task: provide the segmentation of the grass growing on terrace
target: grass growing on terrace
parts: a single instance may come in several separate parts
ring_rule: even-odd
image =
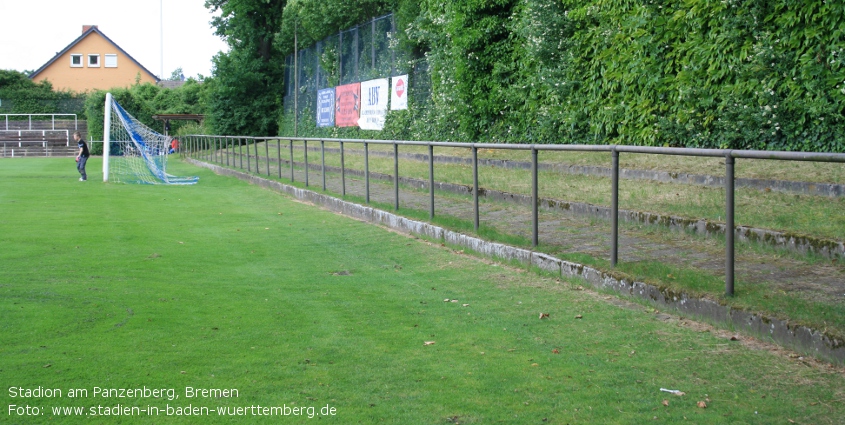
[[[845,197],[834,198],[763,191],[745,188],[736,188],[735,221],[737,225],[768,229],[842,241],[845,237]],[[725,218],[725,194],[722,188],[620,179],[619,207],[623,209],[723,222]],[[603,177],[571,174],[550,170],[540,170],[538,176],[540,197],[573,202],[582,202],[609,207],[611,203],[611,179]],[[842,183],[845,178],[845,164],[791,162],[787,161],[737,160],[737,177],[761,178]],[[620,163],[623,167],[724,176],[724,159],[627,154],[629,163]],[[479,187],[526,195],[531,193],[531,170],[494,168],[479,166]],[[551,163],[610,166],[610,153],[540,152],[540,161]],[[435,163],[435,180],[472,186],[472,166],[465,164],[451,164]],[[428,162],[400,158],[399,169],[400,176],[428,180]],[[364,170],[363,145],[346,143],[345,168]],[[480,149],[479,157],[530,161],[530,154],[524,151]],[[394,171],[394,159],[370,154],[368,164],[370,171],[392,175]],[[272,140],[268,147],[263,143],[256,144],[264,173],[267,154],[273,162],[278,156],[277,144]],[[469,149],[435,148],[435,155],[468,156]],[[340,167],[340,153],[327,152],[324,158],[327,166]],[[399,146],[400,153],[427,153],[427,147]],[[294,151],[294,161],[304,162],[302,143],[297,142]],[[309,164],[321,164],[320,152],[310,151],[308,157]],[[370,144],[370,152],[394,150],[392,146]],[[283,160],[289,159],[290,153],[284,142],[280,153]],[[338,143],[326,143],[326,148],[338,148]],[[318,147],[319,143],[310,141],[309,148]],[[250,152],[255,156],[255,145]]]

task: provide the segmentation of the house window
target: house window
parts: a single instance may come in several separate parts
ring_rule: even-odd
[[[70,57],[70,66],[73,67],[82,67],[83,65],[83,58],[82,60],[83,55],[81,54],[71,54]]]
[[[108,68],[116,68],[117,66],[117,55],[115,54],[105,54],[104,62],[105,60],[104,66]]]
[[[89,54],[88,57],[88,67],[99,67],[100,65],[99,56],[101,55],[97,54]]]

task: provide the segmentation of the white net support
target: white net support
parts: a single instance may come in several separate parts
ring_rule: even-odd
[[[166,172],[167,159],[172,150],[172,137],[160,134],[142,123],[125,111],[117,102],[112,99],[111,106],[107,106],[111,115],[110,119],[109,132],[108,172],[110,181],[115,182],[143,184],[158,184],[187,185],[197,183],[198,177],[193,176],[185,177],[174,176]]]

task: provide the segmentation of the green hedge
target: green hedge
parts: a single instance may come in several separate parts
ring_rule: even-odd
[[[8,70],[0,70],[0,114],[51,114],[62,113],[83,115],[84,109],[85,95],[66,91],[53,91],[52,85],[47,81],[35,83],[29,79],[26,73]]]

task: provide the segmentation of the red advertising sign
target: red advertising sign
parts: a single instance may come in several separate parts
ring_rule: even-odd
[[[358,126],[360,106],[360,83],[355,83],[336,87],[336,102],[335,125],[338,127],[345,127]]]

